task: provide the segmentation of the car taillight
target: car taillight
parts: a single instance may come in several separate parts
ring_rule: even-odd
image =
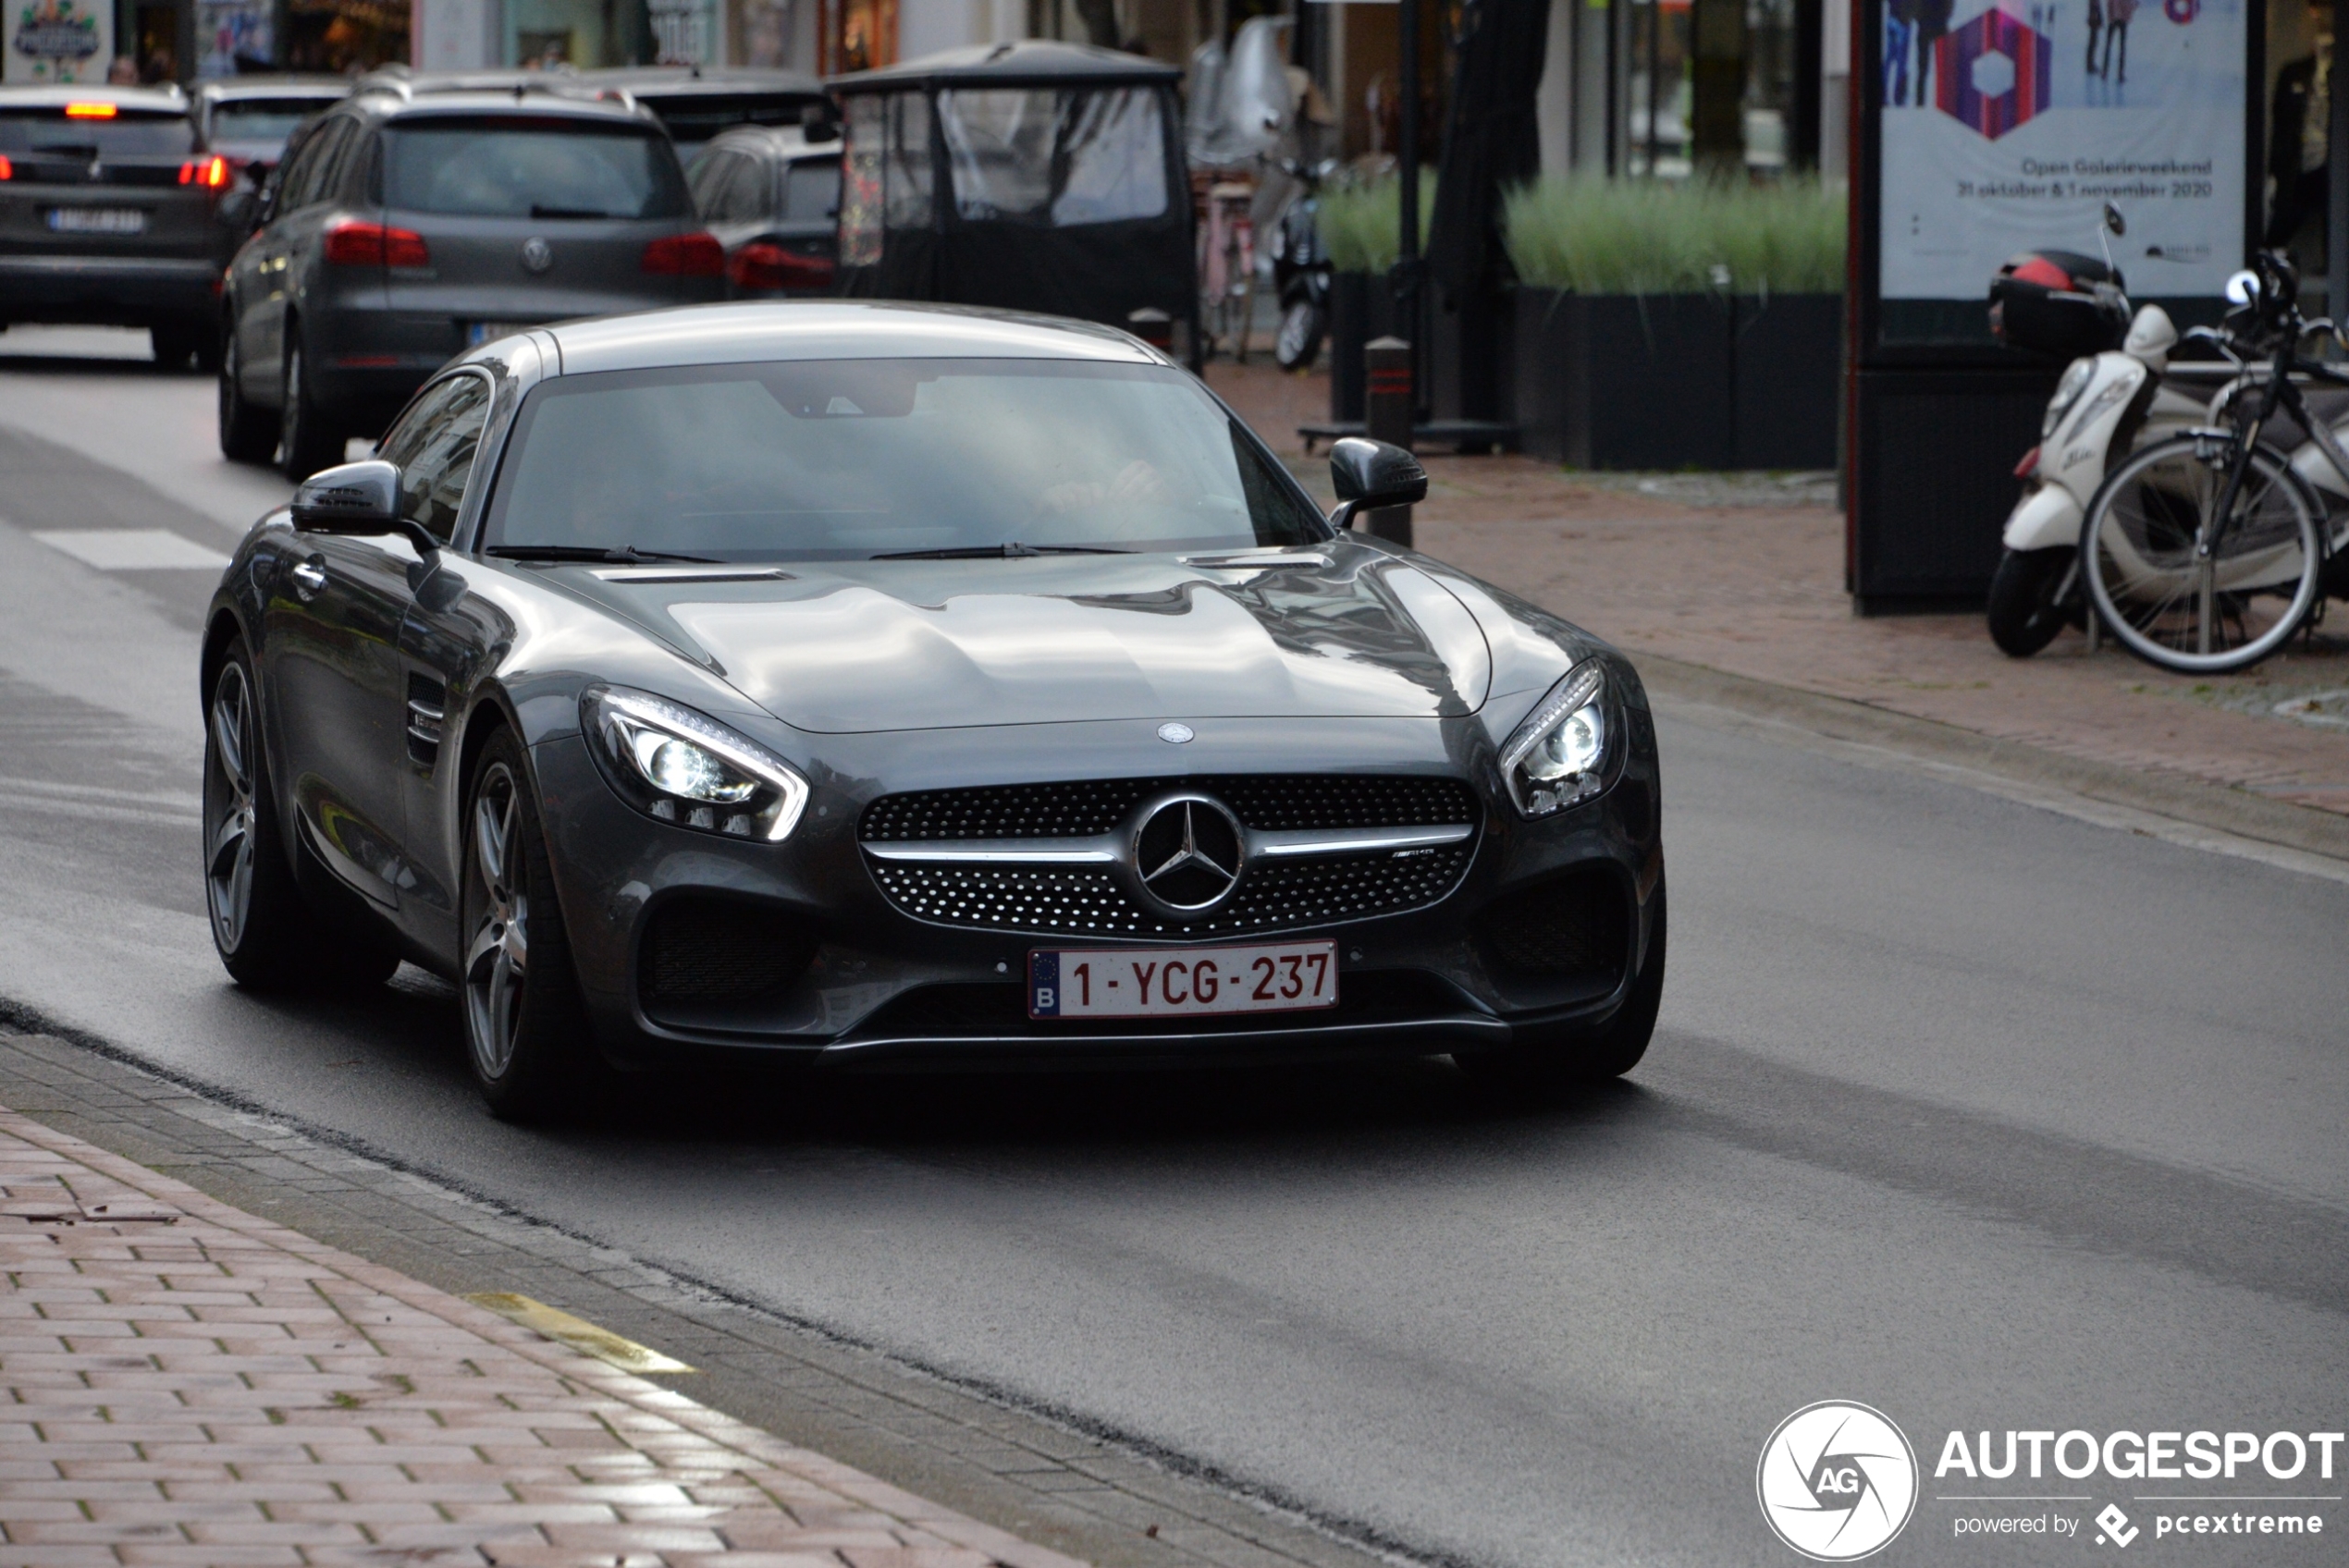
[[[722,245],[712,234],[702,232],[667,237],[648,242],[642,254],[642,271],[649,275],[696,277],[723,276],[727,262]]]
[[[184,162],[179,169],[178,183],[184,186],[192,185],[216,190],[226,186],[230,178],[230,168],[227,159],[218,155]]]
[[[770,242],[757,241],[744,246],[729,259],[727,270],[732,282],[739,288],[759,289],[829,288],[833,279],[834,264],[827,256],[800,254]]]
[[[2029,450],[2016,466],[2013,472],[2017,479],[2028,479],[2036,469],[2041,454],[2042,447],[2035,446]]]
[[[381,265],[394,267],[422,267],[429,264],[429,250],[424,238],[415,232],[372,223],[347,221],[333,226],[325,235],[325,260],[331,265]]]
[[[0,155],[0,181],[6,181],[13,178],[13,166],[9,160],[4,155]]]

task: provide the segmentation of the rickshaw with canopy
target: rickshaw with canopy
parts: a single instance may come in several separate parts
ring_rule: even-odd
[[[1113,324],[1167,349],[1178,320],[1199,343],[1193,227],[1174,67],[1084,44],[1034,41],[953,50],[830,80],[843,113],[843,177],[839,215],[839,292],[846,296],[950,302],[1031,311]]]

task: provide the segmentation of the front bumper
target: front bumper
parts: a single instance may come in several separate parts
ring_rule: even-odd
[[[1490,741],[1474,720],[1334,726],[1217,725],[1220,757],[1203,733],[1189,774],[1413,771],[1468,779],[1484,806],[1473,852],[1452,889],[1433,903],[1384,915],[1185,940],[1089,938],[1077,933],[940,924],[909,915],[881,890],[856,835],[865,808],[880,795],[950,784],[1156,777],[1171,760],[1148,724],[1057,726],[1042,756],[1038,737],[1013,731],[838,738],[827,752],[862,753],[853,772],[819,773],[799,830],[779,847],[732,840],[651,821],[619,799],[575,733],[544,741],[532,753],[568,932],[591,1018],[607,1053],[631,1065],[650,1066],[703,1048],[763,1051],[839,1067],[1141,1065],[1419,1055],[1501,1048],[1526,1035],[1603,1024],[1621,1004],[1644,954],[1661,869],[1652,724],[1637,711],[1622,774],[1598,799],[1539,822],[1518,818],[1498,791]],[[1034,947],[1175,947],[1328,937],[1337,942],[1339,1005],[1327,1013],[1245,1015],[1198,1021],[1030,1021],[1026,1015],[1026,955]],[[754,929],[788,977],[754,994],[717,999],[663,995],[655,980],[690,919],[716,950]],[[1502,921],[1556,900],[1582,900],[1621,925],[1611,968],[1567,973],[1528,969]]]
[[[217,315],[221,263],[209,258],[0,255],[0,322],[126,325],[147,325],[192,318],[209,323]]]

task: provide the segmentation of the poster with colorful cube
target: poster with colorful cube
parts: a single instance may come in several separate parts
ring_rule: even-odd
[[[1986,286],[2000,264],[2020,251],[2046,247],[2098,255],[2102,211],[2109,202],[2122,214],[2126,234],[2109,242],[2132,295],[2140,299],[2212,298],[2243,259],[2245,238],[2246,22],[2243,0],[1884,0],[1877,40],[1879,289],[1887,341],[1988,340],[1980,317]]]
[[[0,34],[0,79],[10,84],[68,84],[104,81],[113,56],[114,7],[110,0],[6,0],[5,36]]]

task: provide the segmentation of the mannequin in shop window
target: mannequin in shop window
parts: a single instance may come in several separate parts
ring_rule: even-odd
[[[2323,235],[2328,204],[2331,68],[2333,41],[2329,32],[2318,35],[2315,55],[2287,64],[2279,74],[2273,96],[2268,167],[2271,179],[2270,214],[2262,243],[2270,248],[2289,247],[2313,219],[2317,236]]]

